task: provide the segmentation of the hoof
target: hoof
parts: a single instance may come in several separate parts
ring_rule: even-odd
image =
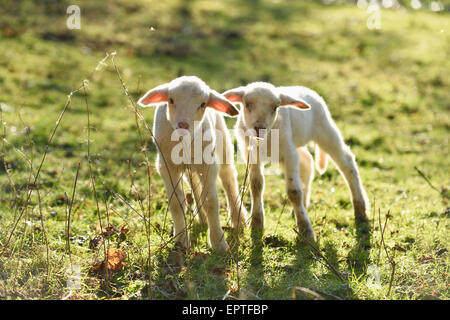
[[[252,214],[251,226],[252,230],[263,230],[264,226],[264,220],[263,215],[259,214]]]
[[[361,201],[354,203],[354,209],[355,219],[357,223],[368,223],[369,219],[368,221],[367,213],[369,209],[369,207],[368,203]]]
[[[177,241],[176,243],[175,241],[174,251],[181,252],[186,252],[189,248],[189,241],[185,242]]]
[[[300,229],[299,237],[301,241],[303,237],[307,239],[308,240],[315,241],[315,235],[312,229],[312,228],[308,227],[310,228],[306,228]]]
[[[215,243],[211,243],[211,247],[214,251],[219,252],[224,252],[228,251],[229,246],[228,245],[224,238],[223,240]]]
[[[239,228],[239,230],[242,230],[248,227],[248,222],[247,217],[248,215],[246,210],[244,209],[246,208],[242,208],[241,210],[239,219],[232,219],[232,228],[236,230]],[[239,211],[238,211],[231,216],[237,216],[239,215]]]
[[[184,250],[188,250],[190,247],[190,240],[189,235],[185,232],[182,233],[175,237],[175,246],[177,249]]]
[[[369,223],[369,220],[365,212],[361,213],[356,213],[355,211],[355,220],[357,224],[365,224]]]

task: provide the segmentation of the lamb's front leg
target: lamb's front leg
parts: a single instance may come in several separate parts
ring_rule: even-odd
[[[232,227],[235,229],[241,229],[246,227],[247,223],[247,212],[242,202],[239,192],[237,181],[237,174],[236,170],[233,165],[227,164],[221,164],[219,167],[219,174],[225,193],[227,197],[227,201],[230,214]]]
[[[264,209],[263,202],[264,182],[263,168],[261,164],[249,164],[249,176],[251,196],[252,199],[251,204],[251,225],[252,229],[262,230],[264,227]]]
[[[179,243],[185,248],[189,248],[189,236],[186,227],[185,215],[186,207],[185,196],[182,188],[181,173],[182,175],[181,167],[179,166],[167,164],[161,164],[158,159],[158,170],[165,184],[165,188],[169,203],[169,207],[174,223],[174,237],[175,243]]]
[[[216,181],[217,177],[217,164],[205,165],[200,169],[203,191],[200,197],[202,202],[204,200],[203,206],[207,214],[208,225],[209,229],[209,242],[212,249],[215,250],[225,251],[228,247],[223,231],[220,224],[219,214],[218,197]]]
[[[282,162],[284,166],[284,170],[286,182],[286,191],[293,208],[296,218],[299,232],[307,238],[314,239],[314,233],[303,202],[302,186],[299,174],[299,157],[296,149],[292,147],[292,150],[285,151]]]

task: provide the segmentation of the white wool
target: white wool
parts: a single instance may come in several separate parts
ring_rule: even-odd
[[[332,119],[325,102],[316,92],[308,88],[299,86],[283,87],[276,87],[268,83],[257,82],[226,91],[224,94],[229,100],[243,104],[236,125],[239,134],[240,146],[247,160],[249,140],[243,133],[250,129],[258,130],[262,128],[266,130],[267,134],[264,138],[268,140],[267,144],[274,143],[271,139],[271,130],[275,129],[279,130],[279,146],[280,162],[283,168],[286,181],[286,191],[295,213],[299,230],[307,236],[314,238],[314,234],[306,210],[309,204],[311,183],[314,175],[313,159],[305,146],[311,142],[316,143],[316,167],[320,174],[326,169],[327,155],[335,162],[348,185],[352,195],[353,204],[356,218],[361,221],[367,221],[366,213],[369,209],[369,204],[357,167],[354,156],[345,144],[340,132]],[[251,216],[253,226],[263,228],[264,220],[264,208],[263,203],[264,181],[263,164],[258,160],[257,164],[249,164],[250,185],[252,200]]]
[[[183,177],[191,187],[196,205],[197,216],[200,222],[209,226],[209,241],[212,248],[218,250],[226,250],[227,245],[219,219],[219,210],[216,181],[219,174],[226,195],[232,224],[233,227],[246,226],[247,214],[240,198],[237,181],[237,173],[233,162],[224,163],[219,161],[209,164],[202,160],[201,164],[180,164],[172,160],[172,151],[181,142],[172,140],[173,131],[187,126],[189,133],[194,136],[209,130],[213,135],[211,141],[215,144],[214,153],[219,154],[230,154],[233,160],[233,146],[222,114],[206,106],[229,106],[234,113],[238,112],[230,102],[224,97],[208,87],[201,79],[193,76],[184,76],[150,90],[137,102],[142,108],[157,104],[154,120],[153,134],[158,148],[157,168],[164,182],[169,202],[170,211],[174,221],[174,233],[175,241],[185,247],[189,247],[189,236],[186,228],[191,227],[186,219],[186,206],[185,195],[180,181]],[[203,143],[201,153],[208,144]],[[216,129],[218,134],[212,129]]]

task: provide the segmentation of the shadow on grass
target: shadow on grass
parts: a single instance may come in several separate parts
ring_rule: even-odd
[[[371,239],[371,231],[369,222],[356,222],[356,235],[357,245],[348,253],[347,260],[350,268],[352,268],[356,276],[359,276],[366,273],[367,267],[370,261]]]
[[[161,253],[157,258],[156,263],[157,267],[153,274],[155,275],[152,282],[152,299],[205,299],[205,297],[212,299],[221,299],[228,289],[227,286],[228,257],[226,253],[218,252],[190,250],[186,250],[175,245],[174,247],[168,250],[167,254]],[[194,222],[190,234],[192,248],[196,247],[199,240],[207,236],[208,227]],[[147,285],[142,291],[143,298],[149,299]]]
[[[251,239],[252,241],[250,254],[249,265],[247,275],[248,289],[256,295],[260,290],[262,288],[267,286],[264,275],[264,263],[263,252],[264,244],[262,238],[263,233],[259,230],[251,229]]]
[[[248,265],[245,271],[245,278],[241,278],[240,291],[237,298],[244,299],[291,299],[293,288],[298,286],[307,288],[317,292],[325,299],[354,299],[358,298],[351,288],[344,273],[342,275],[343,281],[328,264],[333,265],[335,269],[339,270],[339,263],[343,259],[338,254],[335,243],[326,241],[319,247],[321,254],[316,253],[305,241],[299,241],[294,243],[278,235],[269,235],[263,236],[263,231],[251,230],[251,240],[248,251],[241,248],[246,247],[245,238],[240,237],[240,249],[235,245],[237,236],[234,232],[227,233],[227,240],[230,245],[230,252],[226,253],[202,252],[191,251],[187,253],[175,247],[157,258],[157,268],[154,272],[152,299],[203,299],[207,297],[211,299],[222,299],[229,288],[229,273],[233,274],[235,261],[244,262],[248,256]],[[350,252],[347,257],[349,267],[357,276],[364,275],[369,262],[370,248],[370,228],[368,224],[356,224],[356,232],[357,244]],[[268,258],[263,252],[269,248],[279,251],[281,255],[290,256],[294,258],[290,263],[281,265]],[[191,236],[195,247],[195,239],[200,239],[207,236],[207,228],[196,224],[192,229]],[[312,297],[297,290],[294,299],[311,299]],[[325,271],[315,271],[320,264],[324,266]],[[144,298],[148,298],[146,287],[142,292]],[[235,260],[231,264],[230,259]]]
[[[304,280],[309,282],[313,275],[311,269],[313,265],[313,256],[307,246],[296,246],[280,236],[275,235],[263,237],[261,231],[252,231],[252,246],[250,256],[250,262],[247,275],[248,289],[255,293],[258,298],[267,299],[274,298],[270,296],[257,296],[258,292],[272,292],[275,296],[284,295],[285,300],[290,298],[292,288],[298,285],[302,285]],[[279,279],[273,278],[271,282],[266,281],[267,274],[270,262],[264,260],[263,256],[264,246],[274,248],[278,248],[295,254],[295,259],[292,265],[281,266],[282,271]],[[277,270],[272,270],[271,273]]]
[[[263,238],[261,232],[252,231],[252,245],[250,255],[250,261],[246,280],[248,284],[247,290],[254,293],[257,298],[270,299],[270,296],[258,296],[258,292],[273,292],[274,296],[284,295],[286,299],[290,298],[294,287],[301,286],[319,292],[322,297],[326,299],[357,299],[357,295],[353,292],[346,278],[345,274],[341,274],[343,281],[328,264],[333,265],[338,271],[339,259],[335,244],[328,241],[319,248],[323,257],[318,254],[304,241],[300,241],[296,243],[292,243],[282,237],[276,236],[267,236]],[[277,272],[270,267],[270,261],[265,260],[263,256],[264,246],[290,251],[295,255],[294,261],[289,265],[281,266],[282,271],[279,278],[274,277],[272,281],[267,281],[267,272]],[[349,256],[355,255],[359,266],[363,267],[355,270],[358,276],[365,272],[369,257],[370,249],[370,236],[368,233],[369,227],[358,225],[357,230],[358,245],[352,250]],[[321,264],[328,270],[320,275],[314,273],[314,269]],[[311,297],[296,290],[295,299],[311,299]],[[255,298],[250,296],[247,298]]]

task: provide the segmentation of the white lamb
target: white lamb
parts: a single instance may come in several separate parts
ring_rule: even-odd
[[[209,229],[209,241],[212,248],[216,250],[227,250],[227,244],[220,224],[216,182],[218,173],[226,194],[233,228],[246,225],[247,213],[241,204],[236,177],[237,173],[232,160],[228,162],[221,158],[224,154],[231,155],[229,159],[233,159],[233,146],[223,116],[216,111],[235,117],[239,111],[221,94],[211,89],[199,78],[191,76],[184,76],[158,86],[146,93],[137,103],[142,107],[148,107],[152,105],[159,104],[156,110],[153,130],[158,150],[157,168],[164,182],[166,191],[169,201],[169,207],[174,223],[174,240],[185,248],[189,247],[188,223],[185,216],[186,208],[185,197],[180,180],[184,177],[191,186],[196,204],[199,209],[198,218],[203,223],[207,222]],[[192,146],[188,151],[193,153],[200,151],[202,155],[209,150],[218,161],[208,163],[202,159],[200,163],[193,161],[189,163],[179,163],[173,156],[174,150],[181,142],[173,140],[174,132],[179,132],[181,136],[190,134],[189,138],[193,140],[210,132],[210,141],[214,148],[206,150],[203,142],[199,150]]]
[[[236,125],[241,146],[247,160],[250,144],[251,134],[267,139],[268,147],[272,143],[279,143],[279,160],[283,167],[286,181],[286,191],[296,217],[298,228],[305,236],[314,239],[314,233],[305,206],[309,206],[310,188],[314,173],[312,156],[307,150],[305,145],[312,140],[316,145],[316,168],[321,174],[325,171],[327,164],[327,154],[334,160],[347,183],[351,192],[356,221],[366,222],[369,204],[357,167],[354,156],[346,145],[337,127],[331,117],[325,101],[314,91],[305,87],[296,86],[288,87],[276,87],[268,83],[260,82],[255,82],[242,87],[229,90],[223,94],[231,101],[242,104],[241,111]],[[252,220],[252,227],[262,229],[264,225],[263,193],[264,189],[263,162],[258,158],[255,164],[249,164],[250,187],[252,202],[251,212]],[[279,141],[272,141],[273,129],[278,129]],[[249,129],[253,132],[248,136]]]

